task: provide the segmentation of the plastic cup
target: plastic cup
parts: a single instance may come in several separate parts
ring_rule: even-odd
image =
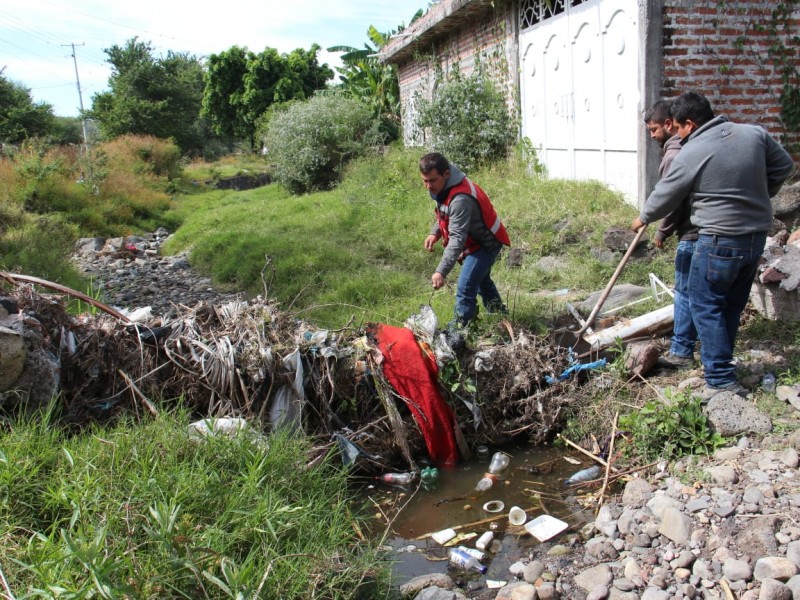
[[[524,525],[527,519],[527,516],[524,510],[517,506],[513,506],[509,511],[508,516],[510,524],[515,526],[519,526]]]

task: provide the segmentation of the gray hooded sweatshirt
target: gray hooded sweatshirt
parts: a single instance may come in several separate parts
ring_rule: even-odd
[[[457,194],[450,203],[448,229],[449,240],[436,271],[446,277],[454,267],[460,254],[464,249],[468,236],[485,248],[493,248],[502,245],[485,225],[478,201],[470,195],[464,194]],[[449,168],[449,176],[442,191],[438,195],[430,194],[439,205],[447,199],[449,189],[458,184],[466,177],[455,164],[450,163]],[[441,237],[438,221],[435,221],[429,234]]]
[[[772,221],[772,209],[770,197],[776,194],[790,174],[794,166],[791,156],[759,126],[731,123],[725,116],[718,116],[703,125],[685,139],[682,149],[673,161],[666,177],[657,183],[640,213],[640,219],[647,224],[662,218],[678,207],[688,197],[690,204],[691,224],[698,228],[701,234],[732,236],[769,231]]]

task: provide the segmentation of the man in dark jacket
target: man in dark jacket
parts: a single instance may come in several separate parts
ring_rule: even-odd
[[[733,123],[723,116],[715,116],[708,100],[700,94],[689,91],[673,102],[671,112],[682,140],[682,149],[672,163],[669,174],[658,182],[632,226],[634,231],[670,213],[689,197],[691,223],[700,231],[690,266],[689,289],[691,309],[701,344],[701,356],[706,384],[701,396],[706,401],[723,390],[746,396],[746,390],[736,379],[733,352],[741,314],[748,301],[750,289],[772,220],[771,197],[777,193],[794,168],[790,155],[759,126]]]
[[[690,264],[698,234],[696,229],[691,225],[688,199],[662,219],[653,241],[657,248],[663,249],[665,240],[675,233],[679,240],[675,258],[673,333],[669,351],[657,359],[656,364],[663,367],[674,368],[682,368],[691,366],[695,360],[693,356],[697,340],[697,332],[693,322],[688,293],[688,281]],[[671,104],[666,101],[657,101],[645,116],[645,123],[652,139],[658,142],[662,147],[663,155],[659,168],[659,178],[663,178],[668,172],[673,160],[681,149],[681,140],[670,113]]]
[[[465,326],[478,314],[477,296],[480,295],[484,306],[488,312],[504,312],[506,308],[491,277],[491,269],[503,246],[510,245],[509,237],[490,200],[483,190],[472,182],[440,153],[428,153],[421,158],[419,164],[422,180],[435,203],[436,221],[424,242],[424,248],[431,253],[437,241],[441,239],[445,248],[443,255],[431,279],[434,289],[438,289],[445,285],[446,278],[458,261],[462,264],[457,286],[455,310],[455,320],[458,325]]]

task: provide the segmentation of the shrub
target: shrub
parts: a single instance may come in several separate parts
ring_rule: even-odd
[[[153,136],[123,135],[101,145],[110,162],[119,166],[125,165],[126,168],[137,174],[146,174],[158,177],[165,177],[171,180],[179,177],[182,170],[180,149],[173,141],[160,139]]]
[[[452,162],[469,171],[492,160],[506,157],[517,136],[516,124],[509,111],[505,98],[482,68],[478,68],[473,74],[464,77],[457,68],[435,88],[432,101],[418,96],[414,99],[419,110],[415,129],[428,138],[428,145],[447,156]]]
[[[345,164],[353,158],[365,155],[368,149],[382,142],[377,123],[368,107],[359,101],[338,95],[314,96],[307,101],[293,103],[286,111],[273,114],[269,121],[265,140],[268,153],[268,161],[273,164],[275,180],[293,193],[304,193],[312,190],[329,188],[339,181]]]

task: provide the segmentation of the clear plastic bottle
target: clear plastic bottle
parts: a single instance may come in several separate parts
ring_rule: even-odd
[[[777,382],[776,377],[773,372],[768,372],[764,374],[761,383],[762,389],[766,392],[771,393],[775,391]]]
[[[458,546],[457,549],[462,551],[466,553],[480,561],[484,560],[486,556],[486,553],[476,548],[469,548],[465,546]]]
[[[476,548],[480,550],[487,550],[489,547],[494,537],[494,533],[491,531],[486,531],[481,535],[475,543]]]
[[[376,478],[385,483],[404,485],[409,484],[416,478],[416,474],[412,472],[404,472],[402,473],[385,473]]]
[[[475,490],[481,492],[485,491],[491,488],[494,484],[497,478],[491,473],[486,473],[480,481],[476,484]]]
[[[494,474],[498,474],[505,470],[509,463],[509,456],[502,452],[496,452],[492,457],[489,468],[489,473]]]
[[[458,567],[466,569],[473,569],[483,573],[486,571],[487,567],[481,564],[479,560],[460,549],[456,548],[451,550],[450,549],[449,557],[450,563]]]

